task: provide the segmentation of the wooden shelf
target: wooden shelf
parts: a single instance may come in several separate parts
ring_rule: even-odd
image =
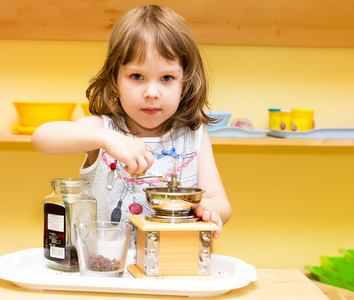
[[[17,133],[11,132],[0,132],[0,142],[21,142],[30,143],[31,141],[31,135],[15,134]]]
[[[288,139],[267,137],[265,138],[211,138],[212,145],[235,145],[258,146],[321,146],[332,147],[334,146],[339,147],[354,146],[354,140],[344,139],[337,140],[307,139]],[[31,143],[31,135],[26,135],[18,134],[11,132],[0,132],[0,142],[14,142]]]
[[[255,0],[251,1],[239,0],[226,1],[174,0],[158,0],[153,3],[170,7],[186,19],[200,44],[221,44],[271,46],[354,47],[354,1],[350,0],[335,1],[331,0],[310,0],[304,1],[290,0],[286,1],[274,0]],[[0,13],[0,39],[64,40],[76,40],[107,41],[114,24],[127,10],[146,4],[151,4],[151,1],[133,0],[128,1],[118,0],[71,0],[53,1],[33,0],[29,1],[21,0],[2,1]]]
[[[211,138],[212,145],[232,145],[267,146],[325,146],[329,147],[334,146],[340,147],[345,146],[354,146],[354,140],[344,139],[337,140],[323,139],[293,139],[277,138],[268,137],[264,138],[259,138],[261,139],[253,138]]]

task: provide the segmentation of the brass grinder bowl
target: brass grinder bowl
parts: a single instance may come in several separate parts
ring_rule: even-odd
[[[199,204],[202,198],[202,194],[206,191],[198,188],[188,187],[178,187],[172,191],[169,187],[149,187],[143,190],[146,194],[146,198],[149,205],[155,212],[155,216],[176,217],[180,217],[193,216],[193,213],[191,207],[194,204]]]

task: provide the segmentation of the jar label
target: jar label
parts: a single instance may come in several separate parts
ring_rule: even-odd
[[[44,255],[47,259],[56,261],[65,259],[65,240],[66,234],[65,225],[65,207],[53,204],[48,203],[44,205]]]

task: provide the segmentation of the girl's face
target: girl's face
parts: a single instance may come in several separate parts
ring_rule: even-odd
[[[183,76],[183,69],[178,61],[167,60],[154,52],[149,51],[145,60],[142,64],[133,62],[120,66],[117,81],[120,101],[123,108],[127,115],[126,124],[131,132],[137,132],[137,137],[143,137],[156,136],[160,125],[175,113],[179,105],[181,97],[183,84],[182,82]]]

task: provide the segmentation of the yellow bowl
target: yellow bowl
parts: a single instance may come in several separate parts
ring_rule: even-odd
[[[27,127],[36,127],[44,123],[55,121],[70,121],[74,110],[77,104],[73,102],[13,102],[18,114],[20,121],[21,125]]]
[[[23,126],[19,124],[17,125],[13,125],[11,128],[11,130],[15,131],[20,134],[28,135],[32,135],[36,129],[38,127],[29,127]]]
[[[80,103],[83,110],[85,114],[85,116],[90,116],[92,115],[89,110],[89,104],[87,103]]]

